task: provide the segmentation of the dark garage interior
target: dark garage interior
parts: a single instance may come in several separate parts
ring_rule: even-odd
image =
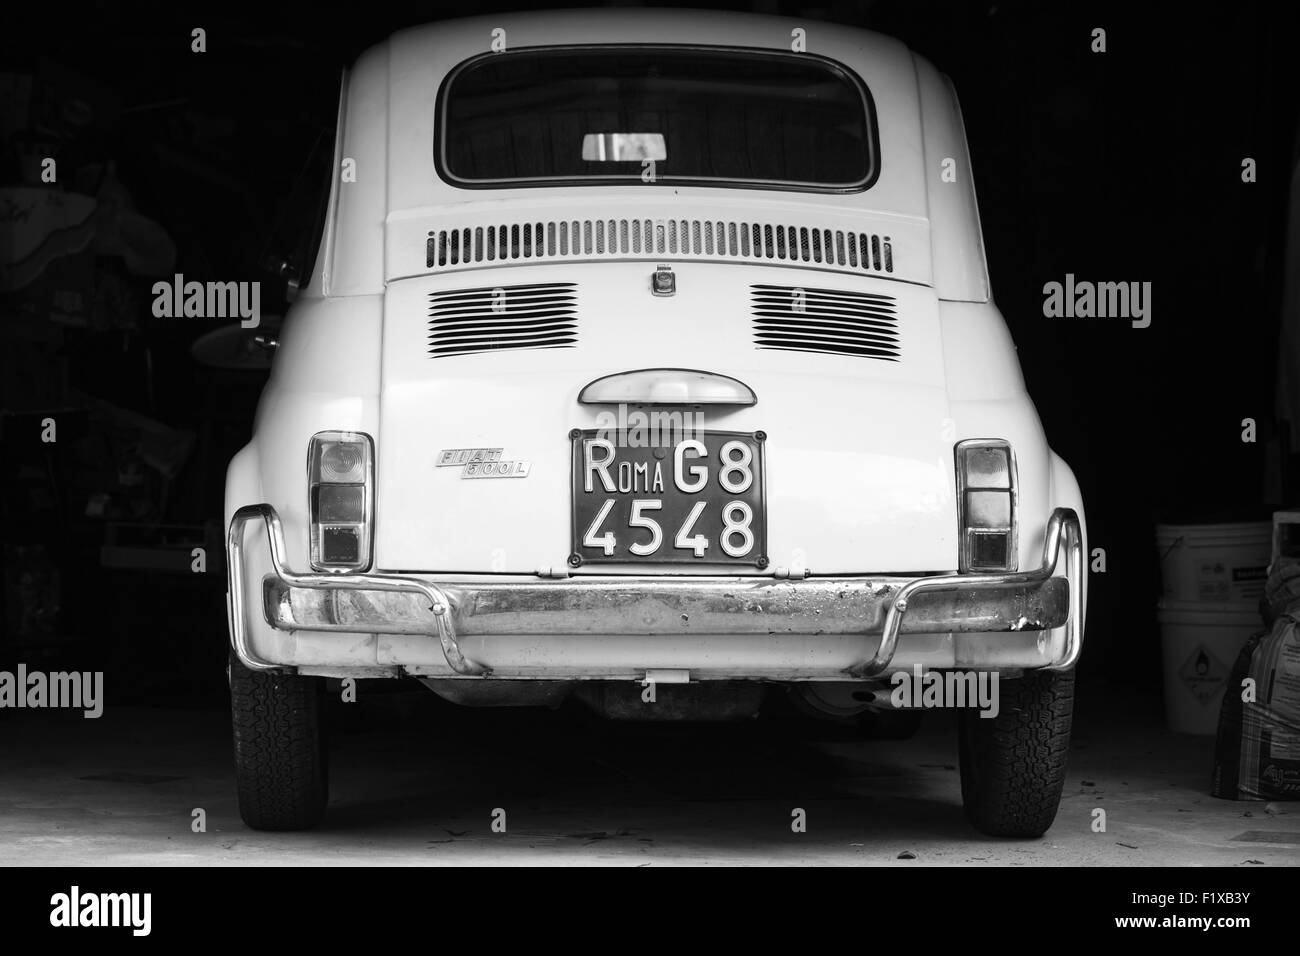
[[[103,671],[105,716],[0,709],[0,862],[57,864],[484,863],[1261,866],[1300,863],[1300,821],[1286,800],[1234,801],[1210,796],[1216,737],[1167,726],[1159,608],[1162,586],[1157,526],[1263,523],[1300,502],[1295,366],[1300,335],[1295,177],[1300,96],[1291,29],[1279,7],[1263,3],[1161,8],[984,3],[757,0],[700,6],[800,18],[812,33],[848,23],[897,37],[953,79],[965,119],[993,290],[1051,445],[1075,470],[1088,511],[1089,602],[1067,786],[1055,825],[1040,841],[981,838],[961,818],[953,715],[927,714],[914,741],[867,740],[857,727],[809,719],[775,698],[752,723],[687,728],[598,722],[573,700],[559,710],[454,708],[408,680],[365,682],[354,704],[331,683],[327,718],[335,730],[330,824],[307,836],[253,833],[239,822],[230,759],[223,509],[225,465],[248,440],[271,358],[236,321],[154,317],[150,289],[158,274],[260,282],[264,317],[284,314],[288,281],[312,254],[310,239],[330,172],[340,70],[395,30],[439,17],[406,4],[375,2],[338,17],[311,3],[178,6],[96,2],[71,15],[32,9],[4,33],[0,194],[41,183],[41,159],[57,157],[58,189],[93,201],[123,231],[102,230],[90,246],[65,229],[31,276],[4,288],[2,406],[4,626],[0,670]],[[1152,283],[1152,323],[1044,316],[1044,284],[1067,276]],[[496,808],[510,807],[510,841],[497,840],[490,824]],[[807,834],[790,832],[791,807],[807,809]],[[516,5],[480,0],[466,13],[502,13]],[[191,53],[192,27],[207,29],[207,53]],[[1095,27],[1106,28],[1106,52],[1089,49]],[[204,810],[206,833],[191,828],[195,809]]]

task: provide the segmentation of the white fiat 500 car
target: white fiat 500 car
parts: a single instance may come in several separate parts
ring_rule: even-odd
[[[1082,509],[1076,478],[1048,445],[1003,318],[991,299],[963,128],[953,88],[934,67],[891,38],[843,27],[754,16],[650,11],[584,11],[462,20],[403,31],[364,54],[344,78],[330,194],[314,267],[285,321],[251,442],[230,463],[226,492],[233,718],[241,815],[255,829],[290,829],[316,824],[328,800],[320,695],[325,678],[417,678],[443,698],[466,705],[554,705],[572,695],[611,718],[707,720],[752,717],[765,695],[784,691],[806,709],[840,718],[890,712],[900,680],[940,673],[998,677],[996,707],[961,711],[961,797],[972,824],[988,834],[1038,836],[1052,824],[1061,795],[1085,605]]]

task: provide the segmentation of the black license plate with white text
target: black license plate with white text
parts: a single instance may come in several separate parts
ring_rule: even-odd
[[[571,431],[573,504],[571,564],[728,564],[767,567],[763,432],[703,431],[663,444],[641,446],[619,442],[599,429]]]

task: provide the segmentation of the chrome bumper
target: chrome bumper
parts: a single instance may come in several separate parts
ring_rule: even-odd
[[[278,629],[438,636],[448,667],[462,676],[487,676],[491,669],[465,657],[457,638],[498,635],[681,634],[684,628],[699,634],[859,634],[880,639],[872,655],[846,671],[854,679],[879,675],[891,665],[900,634],[1038,631],[1065,626],[1065,641],[1049,668],[1066,670],[1078,659],[1082,636],[1082,543],[1079,519],[1073,509],[1056,509],[1048,522],[1041,567],[1027,572],[906,577],[880,576],[795,579],[668,576],[643,577],[583,576],[532,582],[437,582],[403,575],[294,573],[286,567],[283,528],[274,507],[263,504],[242,507],[233,516],[228,537],[228,605],[232,648],[249,668],[271,670],[284,667],[255,654],[247,633],[243,540],[248,521],[265,522],[273,572],[264,579],[261,598],[266,621]],[[1055,576],[1064,550],[1064,577]]]

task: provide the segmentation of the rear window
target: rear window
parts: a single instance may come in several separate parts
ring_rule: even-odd
[[[638,46],[528,49],[481,56],[460,66],[446,80],[440,95],[440,123],[435,151],[440,174],[454,184],[469,186],[647,182],[761,186],[832,191],[861,190],[875,180],[877,165],[874,117],[869,93],[857,78],[843,68],[815,56],[753,51]]]

